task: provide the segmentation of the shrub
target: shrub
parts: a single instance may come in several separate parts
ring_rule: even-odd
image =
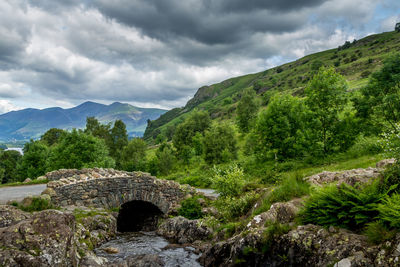
[[[224,197],[220,197],[215,203],[215,205],[222,216],[222,218],[226,221],[240,217],[246,214],[252,207],[255,202],[258,199],[259,195],[253,192],[249,192],[240,197],[234,197],[230,196]]]
[[[48,200],[37,197],[34,197],[32,200],[31,204],[27,206],[18,205],[19,208],[24,211],[31,212],[36,211],[40,211],[53,208],[53,207],[49,201]]]
[[[303,209],[300,213],[300,219],[305,224],[310,223],[324,226],[328,226],[332,225],[353,230],[359,230],[378,216],[378,205],[384,198],[389,191],[380,190],[379,180],[375,180],[374,182],[363,187],[359,188],[350,186],[344,183],[339,186],[331,185],[317,189],[311,194],[310,198],[306,201]]]
[[[222,170],[216,167],[214,169],[215,174],[212,178],[212,185],[218,193],[220,193],[221,197],[226,197],[228,196],[233,197],[237,196],[242,193],[244,187],[246,183],[243,170],[236,164],[234,164],[229,166],[227,170]]]
[[[211,129],[205,133],[205,136],[203,140],[203,145],[204,151],[203,153],[204,159],[208,164],[219,163],[227,162],[237,157],[237,143],[235,129],[226,123],[224,124],[213,125]]]
[[[188,219],[198,219],[203,217],[202,209],[200,204],[198,201],[198,197],[192,197],[187,199],[186,199],[181,202],[181,206],[178,211],[178,214]]]

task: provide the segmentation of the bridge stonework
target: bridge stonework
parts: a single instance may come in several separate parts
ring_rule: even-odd
[[[136,172],[116,172],[117,176],[103,175],[88,175],[80,173],[71,177],[49,182],[46,189],[42,194],[49,194],[51,198],[51,202],[57,206],[68,206],[70,205],[105,208],[114,208],[119,207],[123,204],[135,200],[137,200],[149,202],[159,208],[162,213],[166,214],[188,194],[194,192],[192,188],[188,186],[183,186],[173,181],[161,180],[146,173]]]

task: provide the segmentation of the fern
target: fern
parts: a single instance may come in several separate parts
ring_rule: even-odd
[[[326,226],[332,225],[353,230],[359,230],[374,219],[379,215],[378,206],[387,195],[388,191],[382,191],[379,186],[379,180],[360,188],[353,187],[343,183],[340,186],[332,185],[317,189],[312,193],[310,198],[306,201],[303,209],[300,213],[300,218],[303,223],[311,223]]]

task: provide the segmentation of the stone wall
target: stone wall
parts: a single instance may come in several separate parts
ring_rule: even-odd
[[[50,181],[55,181],[63,179],[74,178],[79,177],[83,178],[86,177],[89,179],[93,178],[106,177],[125,177],[130,176],[133,174],[131,172],[121,171],[115,170],[111,168],[95,168],[87,169],[89,168],[85,168],[80,170],[76,169],[62,169],[49,172],[43,176],[42,177]]]
[[[187,193],[193,193],[193,189],[187,186],[183,186],[175,182],[158,179],[146,173],[136,172],[131,173],[125,173],[131,175],[124,177],[88,177],[84,175],[75,176],[54,181],[48,183],[47,188],[43,193],[51,195],[51,202],[57,206],[66,206],[70,205],[94,207],[109,208],[119,207],[125,203],[134,200],[140,200],[149,202],[156,206],[165,214],[185,197]]]

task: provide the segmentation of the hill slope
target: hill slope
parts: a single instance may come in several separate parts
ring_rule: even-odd
[[[309,55],[297,60],[262,72],[229,79],[222,82],[208,86],[204,86],[199,89],[191,100],[182,108],[176,108],[164,114],[149,124],[145,131],[144,138],[148,140],[154,138],[161,133],[168,136],[169,128],[173,128],[180,122],[195,108],[206,110],[209,112],[212,118],[228,119],[234,117],[236,103],[240,98],[241,91],[250,87],[254,88],[265,105],[269,96],[276,92],[282,92],[286,91],[296,95],[302,95],[305,88],[313,73],[321,64],[327,66],[334,66],[349,82],[350,90],[355,90],[365,85],[368,81],[368,76],[373,72],[381,67],[384,59],[391,53],[400,51],[400,33],[396,32],[387,32],[369,36],[352,43],[348,42],[341,47]]]
[[[128,132],[130,136],[141,136],[147,124],[147,120],[156,119],[162,114],[166,112],[166,110],[146,108],[140,108],[127,104],[116,102],[110,105],[106,105],[92,102],[86,102],[71,109],[64,109],[57,107],[40,110],[38,109],[26,109],[7,113],[0,115],[0,140],[4,141],[8,141],[12,139],[21,140],[26,140],[39,137],[50,128],[70,129],[75,128],[83,128],[86,123],[86,117],[93,116],[103,123],[108,123],[120,119],[126,124]]]

